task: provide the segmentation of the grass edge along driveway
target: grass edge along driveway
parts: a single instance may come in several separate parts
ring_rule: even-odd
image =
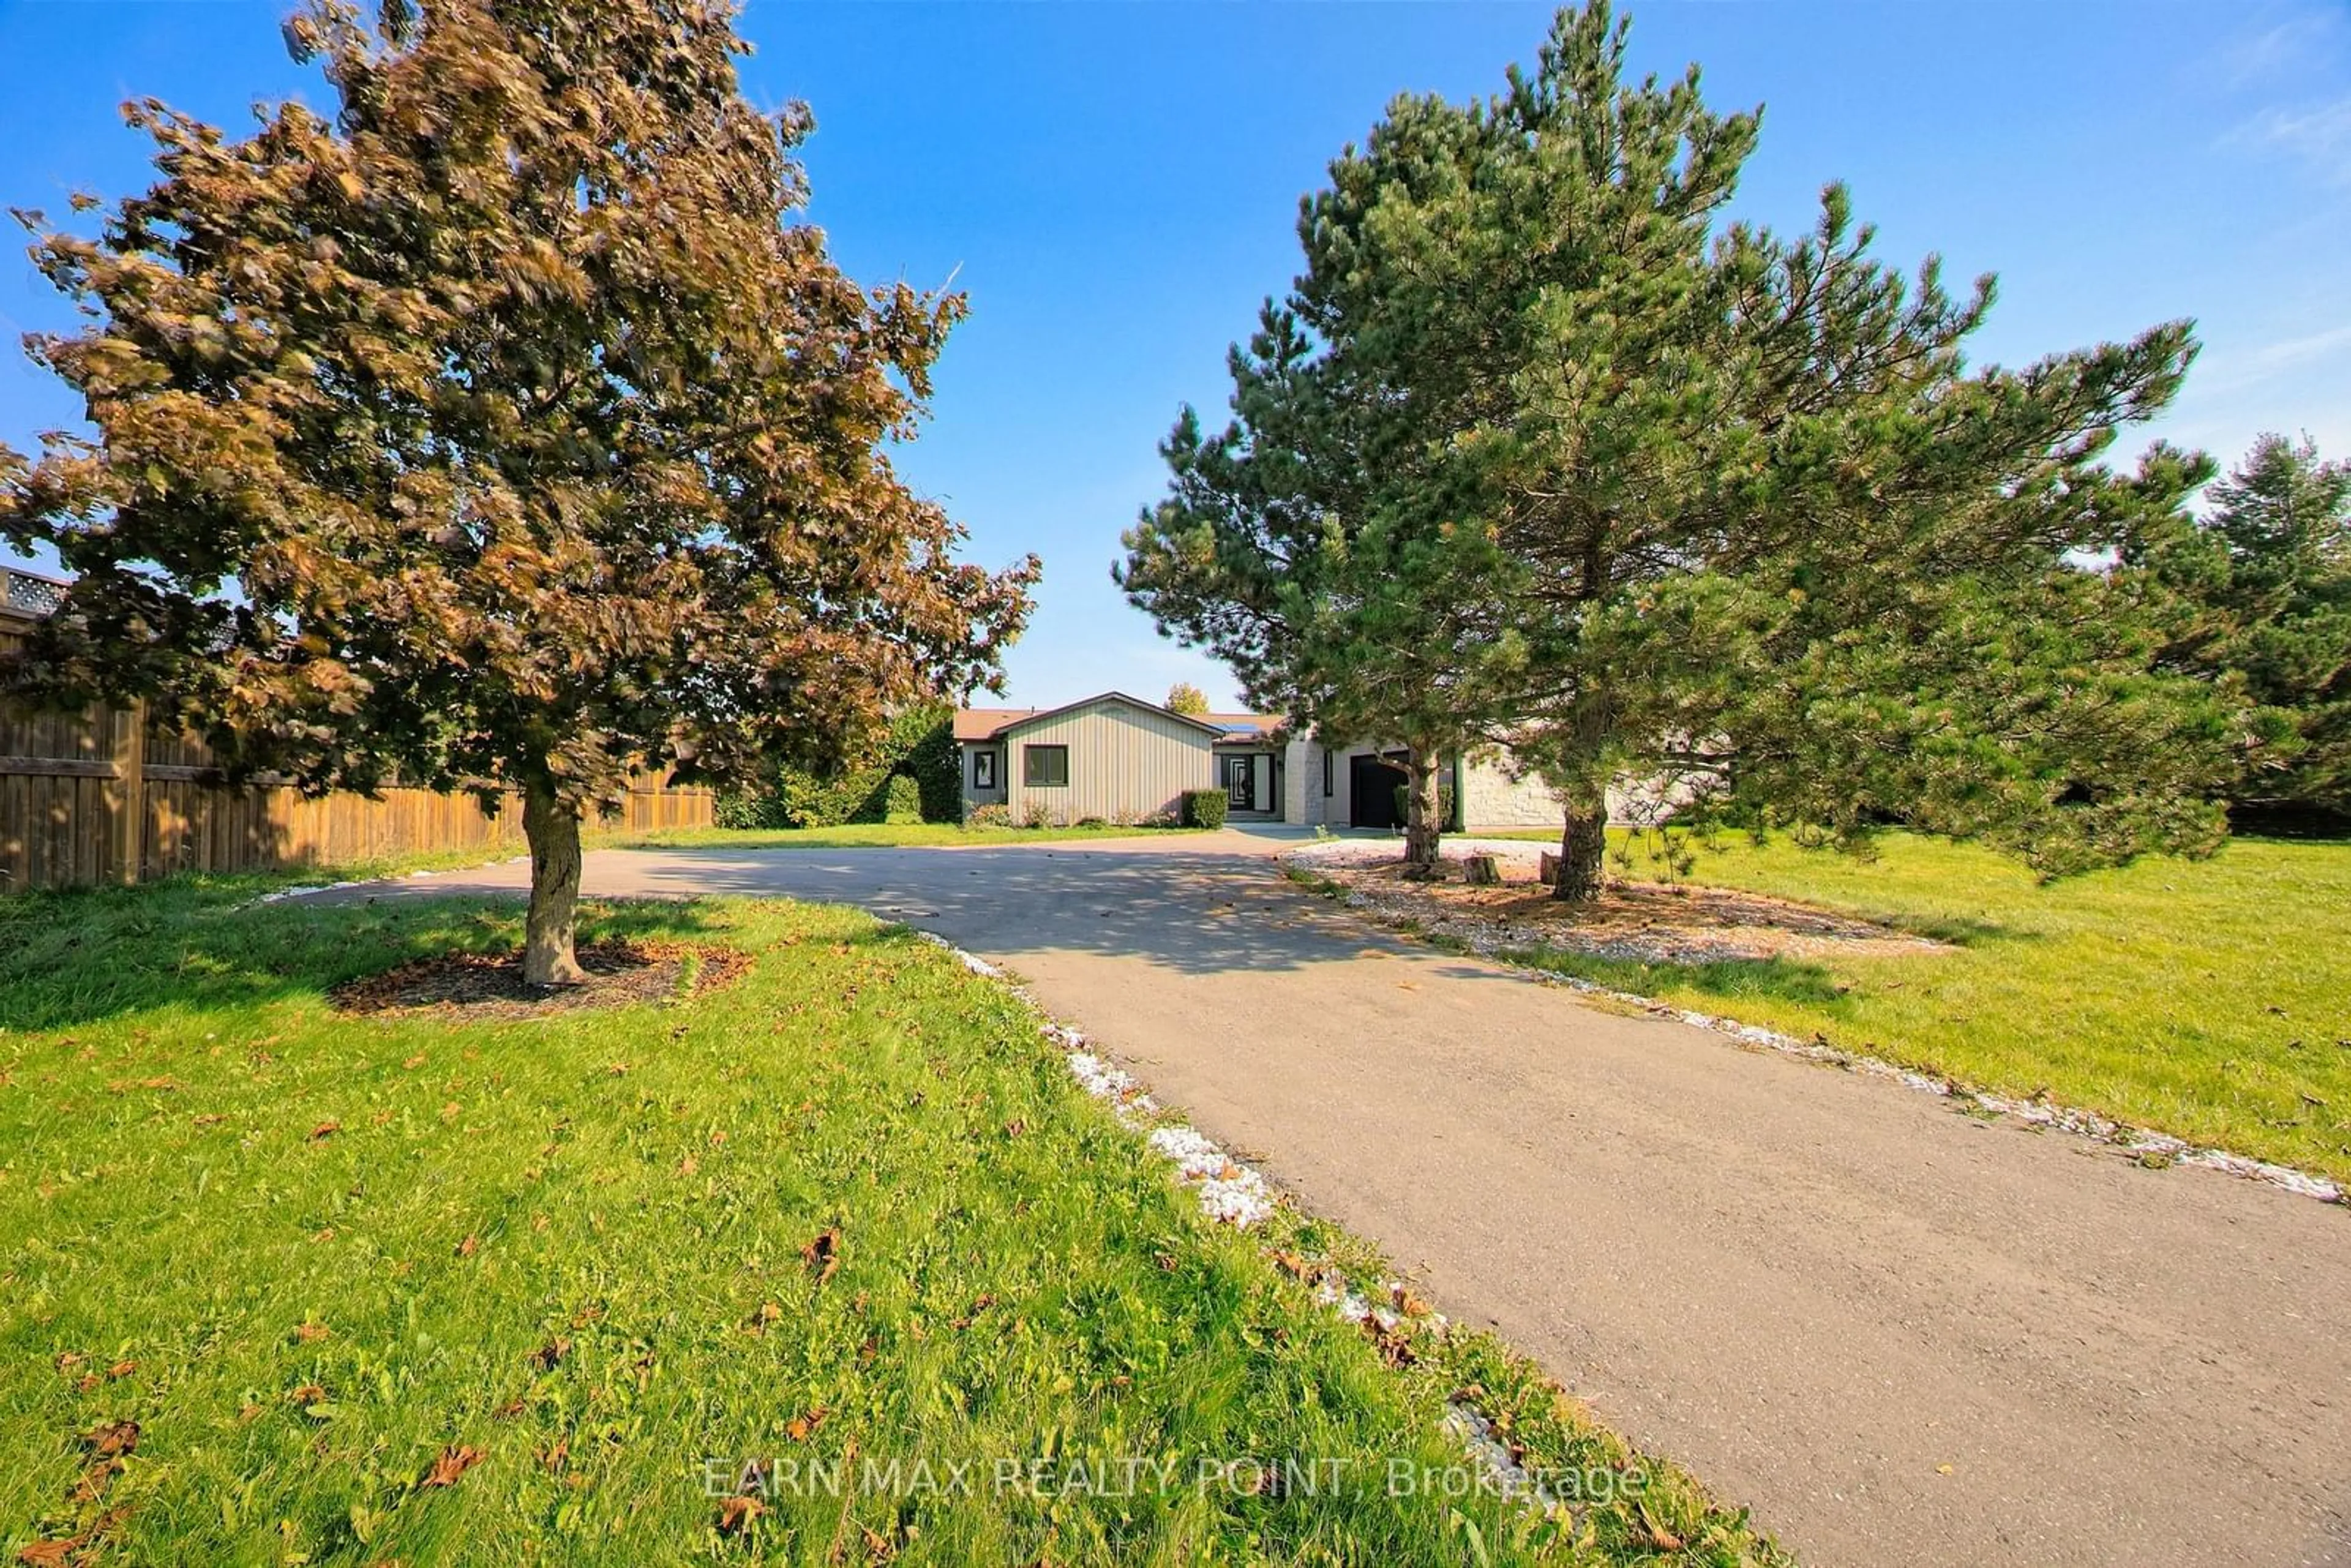
[[[2351,844],[2237,838],[2208,862],[2159,858],[2043,884],[2027,869],[1985,849],[1896,832],[1882,836],[1871,859],[1733,834],[1686,842],[1694,858],[1689,880],[1813,904],[1955,944],[1954,952],[1806,963],[1645,964],[1547,948],[1512,952],[1510,959],[1672,1004],[1751,1022],[2011,1096],[2047,1098],[2199,1144],[2323,1174],[2351,1186]],[[1646,838],[1616,835],[1612,873],[1649,880],[1662,871]]]
[[[1336,1229],[1288,1211],[1250,1235],[1212,1226],[1138,1136],[1080,1091],[1025,1004],[912,934],[844,909],[749,901],[592,906],[590,933],[736,946],[756,961],[726,991],[513,1022],[336,1015],[323,998],[336,983],[434,951],[510,946],[513,907],[459,900],[240,906],[267,882],[219,878],[0,902],[0,1444],[18,1460],[0,1479],[0,1543],[12,1557],[235,1563],[825,1561],[1128,1563],[1136,1561],[1748,1563],[1782,1559],[1672,1468],[1631,1455],[1529,1364],[1481,1335],[1427,1333],[1406,1300],[1392,1331],[1349,1326],[1309,1289],[1327,1262],[1378,1281],[1381,1263]],[[1444,1416],[1465,1390],[1531,1464],[1608,1500],[1545,1520],[1489,1495],[1391,1487],[1391,1477],[1467,1473]],[[1115,1484],[1128,1457],[1168,1464],[1173,1483]]]

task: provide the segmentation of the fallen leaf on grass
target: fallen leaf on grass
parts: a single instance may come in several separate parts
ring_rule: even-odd
[[[140,1424],[132,1419],[102,1424],[81,1435],[79,1440],[89,1448],[94,1458],[102,1458],[135,1451],[141,1432]]]
[[[296,1339],[302,1343],[317,1343],[330,1336],[332,1331],[323,1324],[307,1322],[297,1325],[293,1332]]]
[[[967,1331],[977,1320],[978,1316],[994,1304],[996,1299],[992,1293],[982,1293],[975,1299],[969,1312],[966,1315],[952,1321],[951,1327],[956,1333]]]
[[[444,1488],[455,1485],[464,1473],[481,1461],[484,1456],[479,1450],[469,1446],[453,1445],[444,1448],[420,1483],[423,1487]]]
[[[1361,1322],[1363,1329],[1384,1359],[1391,1365],[1400,1367],[1412,1365],[1417,1361],[1417,1354],[1408,1333],[1400,1329],[1383,1326],[1376,1315],[1366,1315]]]
[[[738,1534],[768,1511],[765,1503],[756,1497],[745,1495],[727,1497],[720,1502],[718,1512],[718,1529],[722,1534]]]
[[[820,1233],[801,1249],[803,1257],[817,1272],[816,1283],[820,1286],[831,1279],[837,1270],[840,1263],[841,1236],[839,1228],[833,1227]]]
[[[786,1424],[787,1436],[795,1443],[806,1442],[810,1437],[822,1423],[828,1412],[824,1406],[815,1406],[801,1416],[793,1418]]]
[[[128,1514],[128,1508],[117,1508],[101,1516],[85,1530],[73,1536],[57,1540],[34,1542],[19,1550],[16,1561],[31,1568],[49,1568],[87,1561],[89,1551]]]
[[[112,1478],[126,1469],[124,1461],[118,1458],[110,1458],[95,1462],[76,1483],[68,1493],[68,1500],[79,1505],[89,1504],[100,1499]]]
[[[218,1124],[228,1119],[225,1113],[200,1113],[192,1118],[193,1124],[198,1127],[208,1127]]]
[[[288,1396],[290,1402],[298,1405],[308,1406],[322,1402],[326,1397],[326,1392],[322,1386],[315,1384],[306,1384],[291,1391]]]
[[[1269,1250],[1268,1257],[1279,1269],[1303,1282],[1312,1283],[1318,1281],[1325,1271],[1324,1266],[1312,1262],[1298,1252],[1287,1249],[1275,1249]]]
[[[461,1259],[474,1256],[478,1249],[479,1245],[478,1237],[468,1233],[455,1249],[455,1256]]]
[[[544,1370],[552,1370],[571,1349],[571,1343],[569,1339],[559,1336],[551,1339],[532,1354],[531,1360]]]
[[[110,1379],[119,1379],[128,1375],[136,1369],[138,1364],[133,1360],[127,1359],[110,1365],[106,1375]]]
[[[316,1142],[322,1141],[340,1131],[340,1123],[332,1119],[317,1124],[308,1134],[309,1141]]]
[[[1428,1303],[1416,1296],[1399,1281],[1393,1286],[1391,1292],[1393,1304],[1398,1312],[1408,1317],[1420,1318],[1433,1315],[1433,1309]]]
[[[1640,1521],[1650,1536],[1649,1544],[1652,1550],[1662,1552],[1670,1552],[1681,1551],[1685,1544],[1683,1539],[1658,1522],[1650,1512],[1646,1501],[1636,1503]]]

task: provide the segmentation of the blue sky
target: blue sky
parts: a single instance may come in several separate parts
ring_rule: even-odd
[[[1185,400],[1221,410],[1225,349],[1295,269],[1295,202],[1396,91],[1486,92],[1511,59],[1531,60],[1551,13],[1543,5],[822,5],[750,0],[746,86],[759,101],[810,100],[820,128],[807,152],[818,220],[852,276],[965,288],[974,311],[944,356],[931,426],[897,461],[971,528],[973,557],[995,564],[1033,549],[1047,563],[1038,616],[1009,664],[1011,700],[1047,706],[1113,685],[1149,695],[1189,677],[1222,706],[1234,696],[1224,671],[1159,639],[1108,581],[1119,531],[1161,487],[1155,446]],[[2002,296],[1977,357],[2012,363],[2184,315],[2199,319],[2205,352],[2177,410],[2129,446],[2159,434],[2232,460],[2262,429],[2307,430],[2330,455],[2351,456],[2351,8],[2345,5],[2035,4],[1635,5],[1635,59],[1665,74],[1697,59],[1718,108],[1766,107],[1762,140],[1737,203],[1740,215],[1786,227],[1807,224],[1820,183],[1844,178],[1891,259],[1940,251],[1954,279],[1996,270]],[[114,197],[144,183],[143,144],[119,123],[118,103],[148,93],[235,129],[256,99],[324,99],[324,85],[282,52],[279,4],[222,0],[0,0],[0,204],[62,208],[76,187]],[[0,441],[22,448],[79,412],[57,387],[12,352],[0,357]],[[59,325],[68,318],[11,242],[0,267],[0,334]]]

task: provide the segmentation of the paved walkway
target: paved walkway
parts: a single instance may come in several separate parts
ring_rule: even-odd
[[[590,894],[778,894],[859,904],[935,932],[1016,970],[1050,1009],[1100,1039],[1207,1133],[1254,1160],[1308,1207],[1382,1244],[1456,1318],[1495,1325],[1635,1440],[1683,1462],[1815,1564],[2351,1564],[2351,1213],[2197,1168],[2147,1171],[2082,1140],[1969,1119],[1902,1087],[1792,1061],[1674,1023],[1607,1012],[1487,965],[1396,942],[1285,884],[1264,860],[1277,838],[1233,832],[1174,840],[938,851],[596,852],[586,868]],[[520,866],[387,886],[391,896],[523,883]]]

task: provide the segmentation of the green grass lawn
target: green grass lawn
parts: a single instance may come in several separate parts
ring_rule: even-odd
[[[1959,945],[1955,952],[1831,963],[1656,966],[1553,953],[1520,956],[1614,987],[1758,1023],[2019,1096],[2035,1093],[2199,1142],[2351,1180],[2351,844],[2237,839],[2207,862],[2158,859],[2043,885],[2027,870],[1984,850],[1893,833],[1872,861],[1728,834],[1697,850],[1692,880],[1781,896],[1854,913]],[[1656,875],[1656,861],[1637,853],[1635,875]]]
[[[1378,1265],[1343,1235],[1287,1211],[1258,1234],[1213,1227],[1138,1137],[1080,1092],[1023,1003],[913,935],[841,909],[766,903],[590,906],[593,931],[737,947],[754,961],[727,990],[507,1022],[332,1012],[329,988],[427,953],[511,946],[515,906],[453,900],[340,907],[245,902],[269,883],[249,877],[0,900],[0,1551],[10,1559],[172,1563],[1134,1563],[1777,1562],[1679,1474],[1630,1456],[1524,1363],[1481,1337],[1418,1335],[1408,1366],[1310,1297],[1298,1261],[1333,1257],[1367,1280]],[[1533,1464],[1609,1477],[1618,1494],[1564,1530],[1489,1497],[1392,1492],[1390,1465],[1462,1475],[1463,1449],[1439,1425],[1450,1396],[1468,1384]],[[762,1513],[716,1497],[769,1458]],[[1268,1460],[1290,1484],[1251,1487]]]
[[[859,823],[816,829],[754,829],[690,828],[591,835],[592,847],[622,848],[694,847],[833,849],[1010,844],[1191,833],[1201,830],[1106,825],[1037,829],[998,825],[961,826],[948,823],[893,824]]]

